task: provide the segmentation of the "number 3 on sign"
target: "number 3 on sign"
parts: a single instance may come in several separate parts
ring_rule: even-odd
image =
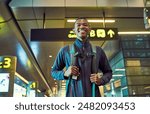
[[[11,64],[11,59],[9,58],[4,58],[4,63],[3,68],[10,68]]]

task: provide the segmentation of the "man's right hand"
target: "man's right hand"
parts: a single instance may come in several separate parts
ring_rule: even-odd
[[[64,76],[68,77],[72,75],[75,76],[79,76],[80,72],[79,74],[79,68],[76,66],[69,66],[69,68],[65,71]]]

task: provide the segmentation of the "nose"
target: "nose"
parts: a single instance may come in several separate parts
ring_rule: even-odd
[[[80,27],[87,27],[83,24],[81,24]]]
[[[87,27],[83,25],[83,24],[79,26],[79,29],[85,29]]]

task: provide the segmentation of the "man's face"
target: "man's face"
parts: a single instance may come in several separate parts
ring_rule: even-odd
[[[88,20],[82,19],[78,19],[75,23],[74,30],[75,34],[76,34],[78,39],[82,40],[82,41],[86,39],[88,34],[89,34],[90,30],[89,25],[87,21]]]

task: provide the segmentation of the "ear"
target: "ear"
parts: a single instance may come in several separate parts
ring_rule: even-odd
[[[89,27],[89,33],[91,31],[91,27]]]
[[[91,32],[91,28],[89,28],[89,34]]]
[[[91,25],[89,23],[89,33],[91,30]]]

